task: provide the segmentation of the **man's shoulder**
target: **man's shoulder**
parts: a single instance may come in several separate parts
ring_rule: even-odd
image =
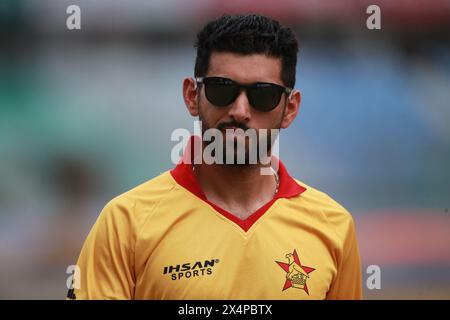
[[[306,190],[298,197],[298,201],[310,211],[322,216],[332,225],[353,225],[353,218],[350,212],[341,204],[326,193],[308,185],[303,182],[299,180],[295,179],[297,183],[306,188]]]
[[[170,171],[165,171],[157,176],[146,181],[121,194],[118,195],[111,199],[106,205],[104,210],[113,209],[119,209],[126,212],[147,211],[153,207],[163,198],[172,191],[175,186],[175,181],[171,178]]]
[[[116,198],[123,199],[127,199],[130,201],[148,201],[155,200],[163,196],[174,188],[175,184],[173,179],[171,177],[170,171],[166,171],[146,181],[123,193]]]

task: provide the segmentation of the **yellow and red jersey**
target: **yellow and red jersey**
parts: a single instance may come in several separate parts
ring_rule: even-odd
[[[327,195],[291,177],[282,162],[279,163],[279,189],[274,198],[243,221],[207,200],[196,180],[191,165],[182,160],[175,168],[115,198],[105,206],[85,241],[77,264],[80,269],[80,288],[73,291],[77,299],[360,299],[362,295],[360,260],[353,219],[347,211]]]

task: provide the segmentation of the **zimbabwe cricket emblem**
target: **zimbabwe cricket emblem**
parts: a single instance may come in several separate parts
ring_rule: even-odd
[[[307,280],[310,276],[308,275],[316,269],[314,268],[308,267],[301,264],[297,253],[295,249],[294,249],[293,253],[289,253],[284,256],[288,259],[288,263],[283,262],[275,261],[286,273],[286,278],[282,292],[283,291],[292,287],[292,288],[303,289],[309,296],[309,292],[307,284]]]

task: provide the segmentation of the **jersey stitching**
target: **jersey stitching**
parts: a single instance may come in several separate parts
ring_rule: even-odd
[[[153,215],[156,209],[161,202],[163,200],[172,192],[175,187],[176,186],[172,184],[172,185],[169,190],[165,192],[166,193],[162,195],[159,200],[157,200],[153,206],[149,211],[147,215],[144,219],[144,220],[139,227],[138,233],[137,234],[137,238],[135,243],[135,247],[136,247],[137,241],[140,237],[141,236],[144,225],[146,225],[148,221]]]

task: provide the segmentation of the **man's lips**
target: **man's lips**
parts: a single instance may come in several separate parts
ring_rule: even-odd
[[[246,133],[249,128],[243,128],[243,127],[239,125],[229,124],[218,125],[219,130],[223,133],[224,136],[232,136],[236,138],[241,136],[244,137]]]
[[[228,126],[224,127],[224,130],[229,129],[235,130],[239,128],[238,127],[232,126]]]
[[[233,120],[229,121],[219,123],[216,127],[216,129],[219,129],[220,131],[224,131],[227,129],[234,130],[238,129],[242,129],[244,131],[248,131],[246,130],[250,129],[245,123],[241,123],[236,121],[232,121]]]
[[[227,129],[234,130],[240,129],[244,131],[244,132],[248,130],[250,128],[243,128],[239,126],[229,125],[225,125],[227,126],[223,126],[222,125],[221,130],[223,130],[223,131]]]
[[[227,126],[229,127],[224,127],[223,131],[225,135],[230,134],[232,134],[234,136],[244,136],[246,131],[247,130],[245,130],[241,128],[232,126]]]
[[[224,127],[223,132],[222,130],[225,139],[230,138],[233,140],[237,139],[240,140],[244,139],[248,139],[247,135],[245,130],[241,128],[232,126],[226,126],[228,127]]]

